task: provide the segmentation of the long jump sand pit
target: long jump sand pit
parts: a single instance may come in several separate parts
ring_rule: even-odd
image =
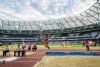
[[[44,58],[33,67],[100,67],[100,56],[44,56],[46,57],[42,57]]]

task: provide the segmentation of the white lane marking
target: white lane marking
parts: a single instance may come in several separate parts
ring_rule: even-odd
[[[8,61],[12,61],[18,59],[18,57],[8,57],[6,58],[0,58],[0,61],[4,61],[2,60]]]
[[[41,57],[18,57],[21,58],[43,58]]]
[[[13,62],[11,63],[16,62],[18,63],[23,62],[21,63],[28,62],[40,62],[38,61],[5,61],[8,62]],[[1,62],[1,61],[0,60],[0,62]]]

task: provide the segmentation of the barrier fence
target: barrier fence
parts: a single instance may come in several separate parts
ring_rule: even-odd
[[[70,55],[75,55],[88,56],[100,56],[100,52],[46,52],[46,55],[55,55],[53,56],[60,55],[65,55],[63,56]]]

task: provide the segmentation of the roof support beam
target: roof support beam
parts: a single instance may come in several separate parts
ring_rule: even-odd
[[[100,14],[100,13],[97,12],[91,9],[88,9],[91,11],[97,13],[95,14]]]
[[[87,21],[88,21],[92,24],[94,23],[92,22],[91,21],[87,19]],[[85,18],[81,13],[80,15],[84,18]]]
[[[50,20],[50,25],[53,29],[54,31],[54,28]]]
[[[44,24],[46,27],[45,31],[46,30],[49,30],[48,26],[46,25],[48,25],[45,21]]]
[[[90,14],[86,12],[84,12],[97,20],[99,20],[99,19]]]
[[[9,31],[10,29],[10,25],[8,20],[7,22],[9,27]]]
[[[99,9],[100,9],[100,7],[96,6],[92,6]]]
[[[67,21],[67,25],[71,27],[72,27],[65,18],[64,19],[66,23]]]
[[[24,25],[26,29],[27,32],[27,28],[24,20]]]
[[[62,20],[63,19],[59,20],[61,24],[60,27],[61,25],[61,29],[65,29],[66,28],[62,21]]]
[[[74,22],[75,25],[78,26],[75,22],[71,17],[68,18],[70,18],[72,22]]]
[[[80,20],[76,15],[75,18],[82,24],[83,24],[84,27],[86,25],[81,21],[83,20]]]

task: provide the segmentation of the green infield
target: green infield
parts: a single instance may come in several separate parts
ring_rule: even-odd
[[[83,48],[86,47],[81,44],[66,44],[68,45],[60,44],[49,44],[49,47],[59,48],[57,47],[62,48]],[[17,44],[11,44],[13,45],[8,45],[8,47],[9,48],[17,48],[18,47]],[[39,45],[41,44],[37,45],[39,48],[44,48],[45,45]],[[94,46],[96,47],[93,46],[89,46],[95,48],[100,48],[100,46]],[[7,45],[4,45],[1,47],[0,48],[6,48],[7,46]],[[22,47],[22,44],[21,45]]]

